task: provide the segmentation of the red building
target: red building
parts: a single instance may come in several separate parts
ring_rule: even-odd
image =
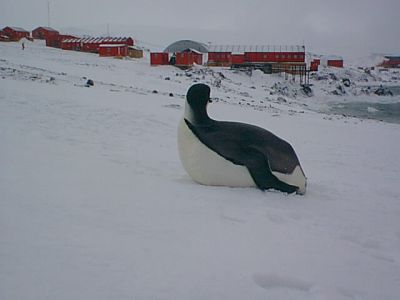
[[[195,65],[193,64],[202,65],[202,54],[199,52],[195,50],[191,49],[187,49],[187,50],[180,52],[176,53],[175,58],[175,65],[179,67],[189,67]]]
[[[231,64],[234,65],[242,65],[245,61],[245,55],[243,54],[232,54],[231,57]]]
[[[0,30],[0,41],[10,41],[9,37],[7,36],[3,30]]]
[[[322,66],[323,65],[330,67],[343,68],[344,64],[343,62],[343,58],[339,56],[324,56],[326,57],[322,57],[320,61]]]
[[[215,51],[211,52],[208,52],[208,65],[211,66],[228,66],[232,65],[232,53],[228,51],[222,51],[220,52]]]
[[[101,44],[99,47],[99,56],[106,57],[123,57],[128,55],[128,45],[124,44]]]
[[[48,27],[38,27],[32,31],[32,37],[35,39],[46,39],[52,36],[60,35],[58,34],[60,33],[56,30],[52,28]]]
[[[129,46],[133,46],[134,42],[132,38],[122,37],[118,38],[108,37],[103,38],[96,38],[68,39],[62,40],[61,45],[62,50],[71,50],[87,52],[95,53],[99,53],[99,49],[100,45],[106,45],[104,44],[112,45],[121,44]]]
[[[57,48],[61,48],[61,44],[63,40],[70,39],[77,39],[77,37],[70,35],[51,35],[46,38],[46,46],[51,47]]]
[[[343,68],[344,64],[343,63],[343,59],[336,59],[334,60],[328,60],[327,62],[327,66],[341,68]]]
[[[320,63],[320,61],[318,60],[314,60],[310,62],[310,71],[314,71],[314,72],[318,71],[318,67]]]
[[[208,58],[208,65],[213,66],[227,66],[245,64],[254,64],[277,63],[305,63],[305,46],[224,46],[214,45],[209,47]]]
[[[10,41],[18,41],[23,38],[29,38],[30,34],[29,32],[22,28],[16,27],[6,27],[2,30],[4,34],[9,37]]]
[[[385,56],[385,60],[380,64],[378,66],[386,68],[400,68],[400,56]]]
[[[154,66],[157,65],[168,65],[169,63],[169,53],[165,52],[153,52],[151,53],[150,54],[150,64]]]

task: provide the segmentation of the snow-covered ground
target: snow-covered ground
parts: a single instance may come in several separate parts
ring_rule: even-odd
[[[207,69],[198,67],[188,73],[172,67],[150,67],[147,60],[120,60],[44,47],[41,42],[27,43],[24,52],[18,43],[0,43],[0,299],[237,299],[375,299],[396,300],[400,293],[400,206],[399,175],[400,125],[319,113],[327,101],[342,102],[346,99],[376,102],[383,101],[399,102],[399,96],[381,97],[361,91],[361,81],[374,85],[399,83],[398,74],[373,70],[370,75],[354,66],[339,70],[321,70],[312,81],[313,97],[306,96],[300,87],[278,75],[266,75],[256,71],[250,76],[225,69]],[[176,144],[177,125],[183,113],[184,95],[193,81],[211,84],[214,101],[209,107],[211,115],[217,119],[242,121],[266,128],[290,142],[296,150],[308,178],[307,195],[288,195],[273,191],[263,192],[253,188],[208,187],[194,183],[184,171],[179,160]],[[346,75],[352,85],[343,87],[346,94],[333,93]],[[94,87],[84,87],[87,79],[94,80]]]

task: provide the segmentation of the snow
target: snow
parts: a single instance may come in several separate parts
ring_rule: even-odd
[[[100,44],[99,47],[106,47],[110,48],[115,47],[124,47],[127,45],[125,44]]]
[[[339,79],[312,79],[314,96],[302,95],[299,85],[276,75],[236,73],[227,69],[209,69],[199,66],[187,72],[168,66],[150,67],[148,57],[141,60],[115,60],[91,54],[48,48],[35,41],[22,50],[18,43],[0,43],[0,299],[308,299],[397,299],[400,292],[400,194],[398,190],[400,125],[336,115],[326,115],[317,110],[330,101],[340,102],[348,99],[375,102],[390,98],[363,94],[359,85],[364,75],[373,84],[387,83],[396,84],[395,74],[373,70],[368,74],[354,66],[339,70],[320,70],[319,76],[332,73]],[[183,114],[184,94],[194,81],[211,84],[213,101],[209,107],[212,118],[252,123],[270,130],[291,143],[298,155],[308,179],[307,193],[303,196],[246,188],[213,187],[200,185],[190,180],[179,161],[176,143],[178,123]],[[345,96],[329,93],[345,74],[354,85],[345,88]],[[87,79],[94,80],[94,87],[84,87]],[[399,101],[399,96],[392,96],[390,101]]]

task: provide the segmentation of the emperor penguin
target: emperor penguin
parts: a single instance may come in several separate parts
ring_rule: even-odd
[[[274,189],[287,193],[293,193],[304,194],[306,190],[306,177],[295,152],[290,144],[269,131],[257,126],[238,122],[220,121],[214,120],[209,117],[207,111],[207,106],[210,102],[210,87],[205,84],[194,84],[189,89],[186,96],[184,115],[178,126],[178,147],[180,159],[185,170],[193,180],[203,185],[241,187],[257,187],[262,190]]]

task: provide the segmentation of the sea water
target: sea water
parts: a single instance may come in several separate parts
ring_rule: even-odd
[[[392,123],[396,123],[400,124],[400,86],[394,86],[390,87],[384,87],[392,92],[393,96],[376,97],[377,102],[365,101],[350,102],[331,103],[329,106],[329,113],[338,114],[360,118],[367,119],[373,119],[380,120],[386,122]]]
[[[333,104],[330,108],[330,112],[335,114],[339,114],[343,115],[366,119],[374,119],[383,121],[391,123],[400,123],[400,102],[390,103],[361,102],[349,102],[347,103]]]

